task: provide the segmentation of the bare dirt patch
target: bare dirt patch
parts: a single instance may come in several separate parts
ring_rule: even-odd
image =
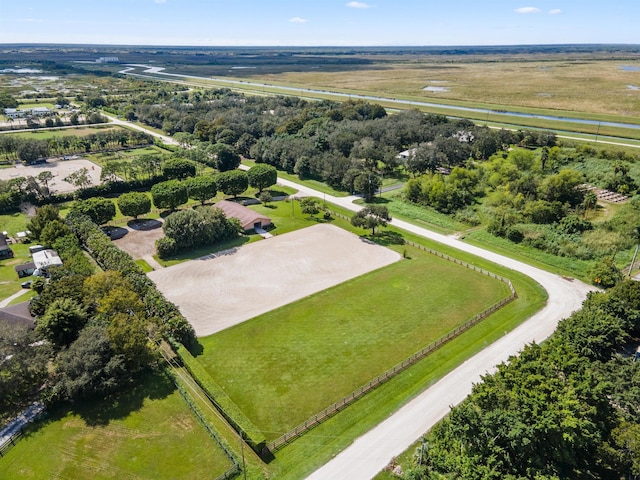
[[[182,313],[193,326],[198,336],[209,335],[350,279],[397,261],[401,258],[399,254],[384,247],[361,240],[358,236],[331,225],[317,225],[237,248],[149,273],[149,276],[168,299],[178,305]]]
[[[101,183],[100,179],[101,167],[90,161],[85,159],[77,159],[67,160],[57,159],[55,160],[48,160],[46,163],[26,166],[19,163],[12,168],[0,169],[0,180],[8,180],[19,177],[37,177],[38,174],[44,171],[50,171],[54,177],[49,183],[49,187],[52,193],[62,193],[75,191],[78,188],[63,180],[70,174],[86,167],[93,186]]]

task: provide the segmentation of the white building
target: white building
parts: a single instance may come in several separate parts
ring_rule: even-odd
[[[32,258],[34,264],[36,268],[36,272],[33,273],[37,275],[38,270],[41,274],[45,274],[48,268],[52,266],[62,266],[63,263],[58,255],[56,251],[49,249],[44,250],[33,253]]]

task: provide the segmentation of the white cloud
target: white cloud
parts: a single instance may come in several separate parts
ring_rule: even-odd
[[[548,12],[550,16],[551,15],[559,15],[563,13],[561,9],[553,9]]]
[[[300,24],[308,22],[306,21],[308,20],[300,17],[294,17],[290,19],[289,18],[289,22],[294,23],[298,23]]]
[[[536,7],[522,7],[515,10],[517,13],[524,14],[528,14],[539,13],[540,9]]]
[[[363,9],[370,8],[370,5],[366,3],[357,1],[351,1],[346,4],[347,7],[354,8]]]

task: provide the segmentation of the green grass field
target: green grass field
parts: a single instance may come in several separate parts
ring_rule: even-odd
[[[274,439],[393,366],[471,317],[509,294],[508,287],[502,283],[431,255],[407,247],[411,258],[355,279],[201,340],[205,352],[198,359],[240,407],[263,431],[268,439]]]
[[[19,279],[17,274],[14,269],[15,266],[30,261],[28,248],[29,244],[11,244],[9,245],[15,256],[12,258],[0,260],[0,301],[17,292],[21,289],[20,284],[26,279]],[[18,213],[0,215],[0,231],[7,231],[11,237],[15,237],[17,232],[26,230],[28,219],[26,215]]]
[[[122,479],[129,478],[154,480],[184,478],[215,478],[233,466],[218,445],[206,432],[173,385],[164,376],[154,374],[116,398],[109,400],[102,399],[78,405],[73,411],[55,410],[42,421],[27,429],[27,434],[0,461],[0,477],[7,479]]]
[[[118,130],[123,127],[108,125],[104,125],[106,126],[92,127],[79,126],[74,128],[46,129],[32,131],[11,133],[6,133],[6,135],[14,135],[22,138],[43,140],[41,139],[49,139],[54,137],[75,136],[83,136],[111,130]]]

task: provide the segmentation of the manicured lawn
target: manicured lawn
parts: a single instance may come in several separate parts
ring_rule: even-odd
[[[156,480],[183,478],[216,478],[231,467],[231,463],[218,445],[207,433],[170,381],[160,375],[151,375],[117,398],[80,404],[75,411],[59,410],[51,412],[47,418],[27,430],[27,435],[0,460],[1,478],[27,479],[64,478],[118,479],[129,478]]]
[[[277,437],[393,366],[479,312],[509,294],[506,285],[428,254],[407,247],[411,258],[355,279],[201,340],[205,352],[198,359],[240,407],[263,431],[269,440]]]

